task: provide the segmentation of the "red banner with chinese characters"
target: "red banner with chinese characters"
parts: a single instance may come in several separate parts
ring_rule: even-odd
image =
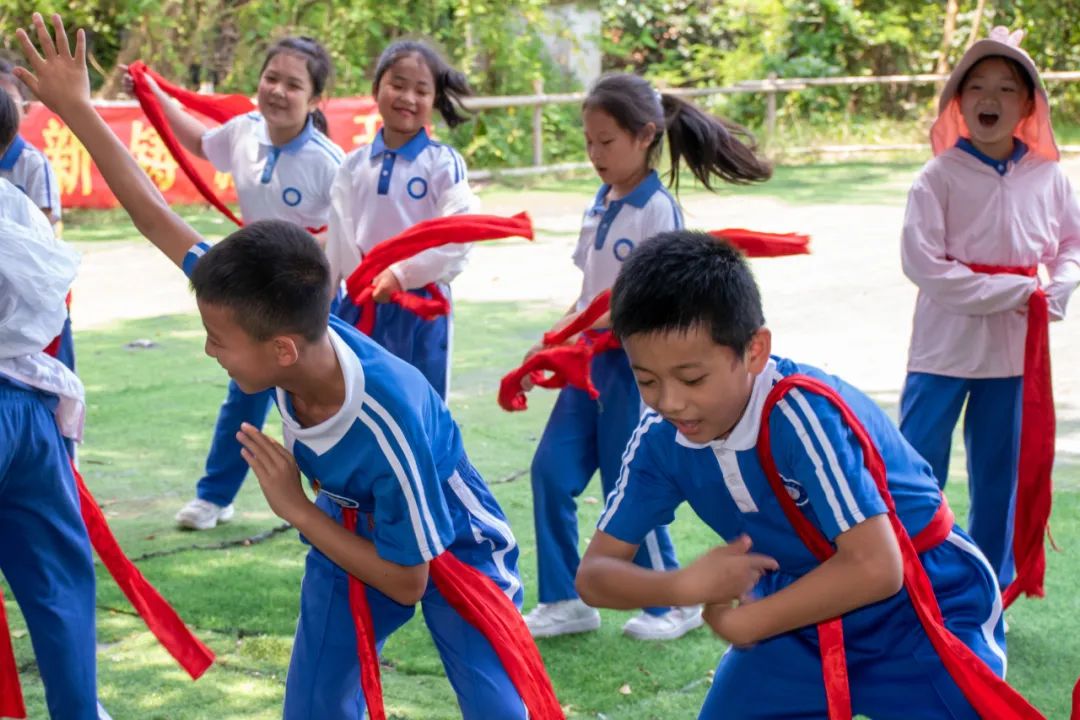
[[[110,208],[119,205],[84,147],[56,115],[39,103],[34,103],[20,128],[23,138],[46,154],[55,172],[64,208]],[[170,204],[204,203],[202,197],[176,164],[155,130],[137,104],[99,104],[98,112],[155,183]],[[371,141],[380,124],[375,101],[370,97],[335,98],[320,106],[327,117],[331,139],[346,151]],[[206,160],[192,159],[197,170],[225,202],[236,202],[235,193],[230,175],[218,172]],[[215,124],[206,120],[208,127]]]

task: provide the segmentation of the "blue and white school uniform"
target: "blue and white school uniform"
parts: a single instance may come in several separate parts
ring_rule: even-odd
[[[81,516],[79,498],[61,430],[71,438],[81,437],[84,406],[82,385],[72,372],[40,350],[57,334],[66,315],[63,299],[77,269],[77,255],[59,242],[38,206],[4,180],[0,180],[0,292],[6,303],[0,317],[0,570],[12,591],[27,624],[51,717],[57,720],[99,720],[96,692],[95,576],[88,534]],[[45,278],[36,278],[43,266],[51,270]]]
[[[343,151],[314,126],[310,117],[300,135],[281,147],[271,143],[265,121],[259,113],[247,113],[203,134],[202,145],[204,153],[217,170],[232,174],[243,219],[246,223],[271,219],[289,221],[308,229],[324,228],[328,221],[330,201],[329,191],[334,176],[344,157]],[[249,395],[244,393],[230,380],[227,397],[219,413],[204,475],[197,484],[197,497],[224,507],[233,501],[249,469],[240,454],[241,447],[234,437],[243,422],[262,428],[273,399],[270,391]]]
[[[820,565],[788,522],[758,460],[757,447],[764,403],[772,386],[783,377],[801,372],[834,387],[864,425],[883,458],[898,517],[913,538],[930,522],[942,500],[933,472],[871,399],[841,380],[790,360],[774,358],[756,379],[746,412],[727,438],[701,444],[689,441],[657,413],[647,410],[630,440],[615,491],[609,497],[597,528],[623,541],[638,544],[653,527],[672,521],[676,507],[686,500],[700,517],[728,543],[745,533],[753,540],[754,551],[776,558],[780,570],[765,576],[754,590],[760,597],[778,592]],[[975,713],[945,669],[920,624],[904,589],[894,596],[844,615],[843,624],[853,711],[877,719],[938,718],[978,720]],[[886,513],[885,505],[864,463],[860,444],[827,399],[795,389],[779,402],[768,418],[773,457],[789,494],[812,524],[831,541],[863,520]],[[700,715],[703,719],[826,717],[826,702],[816,630],[813,626],[775,636],[748,648],[731,648],[723,655]],[[992,567],[968,536],[956,527],[946,541],[920,555],[938,599],[947,627],[1002,677],[1006,663],[1000,594]]]
[[[52,168],[45,154],[26,141],[21,135],[17,135],[0,159],[0,176],[10,182],[29,197],[37,208],[48,210],[48,218],[52,224],[60,221],[62,213],[59,186]]]
[[[332,316],[328,332],[345,379],[346,397],[337,414],[313,427],[303,427],[294,417],[290,398],[284,390],[274,390],[283,422],[285,443],[318,495],[316,505],[340,523],[342,506],[359,511],[357,533],[373,542],[380,557],[401,565],[419,565],[447,552],[488,576],[520,608],[523,592],[517,569],[518,547],[501,508],[466,455],[459,430],[445,404],[419,372],[340,319]],[[365,712],[360,688],[355,628],[349,604],[347,574],[313,546],[308,554],[301,592],[301,610],[286,685],[285,720],[317,718],[360,720]],[[420,605],[466,720],[526,718],[524,705],[489,642],[450,606],[431,580]],[[400,605],[370,585],[366,589],[378,646],[413,615],[416,607]],[[188,275],[208,246],[201,244],[185,257],[184,268]]]
[[[545,604],[577,598],[573,582],[579,565],[576,497],[582,493],[598,469],[605,496],[614,487],[624,449],[641,413],[640,395],[625,352],[619,348],[596,356],[591,363],[591,379],[601,394],[596,401],[580,389],[568,387],[561,390],[535,453],[531,468],[539,575],[539,601]],[[658,233],[682,228],[682,217],[679,207],[653,170],[631,193],[618,200],[608,200],[610,187],[604,184],[587,210],[573,260],[583,273],[583,287],[575,309],[584,310],[596,295],[612,286],[622,264],[637,245]],[[634,562],[644,567],[657,570],[670,570],[678,567],[674,548],[665,522],[646,535]],[[654,608],[650,613],[663,614],[669,608]]]
[[[386,147],[381,129],[372,143],[351,152],[338,173],[331,192],[332,208],[327,241],[327,253],[334,282],[346,279],[374,246],[422,221],[475,210],[477,203],[469,188],[466,165],[460,154],[449,146],[431,140],[424,129],[395,151]],[[377,305],[375,324],[371,336],[381,345],[419,369],[444,400],[449,388],[449,357],[452,344],[452,315],[426,320],[392,303]],[[469,245],[453,244],[424,251],[391,267],[402,288],[426,297],[423,287],[434,282],[450,298],[449,283],[465,268]],[[358,310],[346,297],[336,311],[339,316],[355,324]]]

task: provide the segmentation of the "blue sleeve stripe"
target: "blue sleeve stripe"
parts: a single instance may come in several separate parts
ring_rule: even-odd
[[[662,417],[657,413],[649,411],[645,413],[632,435],[624,452],[619,477],[615,487],[607,499],[605,508],[596,528],[603,531],[610,520],[616,513],[624,497],[629,477],[629,466],[635,456],[642,439],[650,427],[661,421]]]
[[[678,204],[674,197],[665,189],[662,192],[669,202],[670,202],[673,214],[674,230],[680,230],[684,228],[682,213]]]
[[[417,537],[418,542],[422,539],[425,528],[430,535],[432,548],[423,554],[427,560],[444,552],[444,548],[426,497],[425,487],[413,452],[400,426],[385,408],[369,395],[365,394],[363,401],[364,408],[371,408],[381,421],[385,424],[397,445],[397,449],[403,456],[408,473],[398,472],[403,468],[386,441],[385,435],[379,432],[383,439],[380,446],[397,474],[408,504],[415,531],[419,530]],[[422,524],[417,527],[417,520],[422,520]]]
[[[210,245],[204,241],[192,246],[186,254],[183,260],[183,270],[186,276],[190,277],[194,270],[196,264],[201,257],[210,249]]]
[[[802,420],[795,411],[787,397],[777,403],[777,405],[794,430],[814,468],[818,480],[833,516],[833,521],[841,533],[847,531],[851,526],[840,506],[835,490],[827,475],[822,459]]]

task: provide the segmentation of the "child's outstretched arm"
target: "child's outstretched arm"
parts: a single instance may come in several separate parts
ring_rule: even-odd
[[[15,73],[47,107],[56,112],[87,149],[107,183],[140,232],[159,248],[179,268],[188,250],[203,240],[199,234],[171,210],[161,194],[91,105],[86,62],[86,44],[83,30],[77,30],[75,50],[73,54],[60,15],[51,16],[56,38],[52,38],[41,15],[35,12],[32,23],[42,52],[35,48],[26,31],[18,29],[17,36],[31,69],[16,68]]]

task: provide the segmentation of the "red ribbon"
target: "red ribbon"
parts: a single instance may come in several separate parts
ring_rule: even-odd
[[[159,641],[193,679],[198,679],[214,661],[215,654],[190,631],[171,605],[167,602],[124,553],[108,525],[104,515],[76,469],[72,466],[79,494],[81,512],[92,546],[118,586]]]
[[[506,374],[501,380],[498,398],[499,406],[509,412],[527,410],[527,401],[525,391],[520,383],[528,376],[534,385],[551,389],[572,386],[587,392],[593,400],[599,398],[599,392],[591,381],[591,361],[597,355],[622,346],[611,331],[590,331],[591,326],[610,309],[611,290],[605,290],[599,294],[570,322],[561,328],[545,332],[542,341],[545,347],[532,355],[517,368]],[[568,339],[581,332],[576,344],[563,345]]]
[[[129,66],[128,70],[133,82],[135,96],[148,120],[155,129],[177,164],[202,196],[213,206],[238,226],[244,226],[242,222],[213,191],[196,171],[189,158],[174,134],[158,101],[146,79],[148,75],[154,79],[162,90],[185,106],[222,124],[240,114],[252,111],[255,107],[248,98],[238,95],[200,95],[171,84],[161,76],[147,67],[142,61],[136,61]]]
[[[809,254],[809,235],[794,233],[785,233],[781,234],[753,231],[740,228],[729,228],[727,229],[708,231],[713,237],[726,241],[740,250],[748,257],[752,258],[761,257],[775,257],[802,254]]]
[[[18,676],[18,671],[5,611],[3,593],[0,591],[0,718],[26,718],[27,716]]]
[[[449,552],[443,552],[429,563],[431,578],[439,591],[451,606],[471,625],[482,633],[492,646],[513,684],[521,696],[530,718],[538,720],[561,720],[565,717],[549,679],[541,656],[518,609],[490,578],[475,568],[462,562]],[[378,658],[375,646],[375,636],[364,582],[349,574],[349,595],[356,631],[362,690],[367,704],[370,720],[385,720]],[[342,508],[343,525],[355,533],[359,511],[352,508]]]
[[[372,284],[377,276],[394,264],[412,257],[426,250],[450,244],[484,241],[516,236],[533,239],[533,225],[527,213],[523,212],[508,218],[490,215],[459,214],[421,221],[395,236],[379,243],[368,252],[346,281],[346,290],[352,302],[360,310],[356,327],[369,336],[374,327],[376,311]],[[424,298],[405,291],[394,292],[389,300],[427,320],[450,313],[450,303],[434,283],[424,286],[432,298]]]
[[[1078,680],[1072,692],[1072,710],[1070,720],[1080,720],[1080,680]]]
[[[1042,715],[1003,680],[993,673],[984,661],[946,628],[933,588],[919,557],[920,547],[937,537],[940,543],[942,527],[951,526],[951,512],[944,516],[941,508],[947,508],[944,498],[934,521],[913,541],[899,519],[889,490],[885,464],[877,448],[855,414],[833,388],[815,379],[802,375],[791,375],[780,380],[769,393],[764,406],[757,450],[763,470],[786,516],[805,545],[822,563],[836,552],[832,544],[799,510],[784,487],[771,452],[769,417],[776,403],[793,388],[798,387],[825,397],[839,410],[844,421],[860,444],[866,468],[875,482],[888,511],[889,520],[898,542],[903,560],[904,585],[921,624],[946,669],[980,717],[1002,720],[1043,719]],[[841,619],[836,618],[818,624],[830,720],[847,720],[852,716],[844,653]]]
[[[1022,593],[1030,597],[1044,597],[1045,558],[1044,537],[1048,531],[1052,500],[1052,470],[1055,451],[1056,422],[1051,375],[1049,344],[1049,312],[1046,294],[1038,288],[1028,300],[1022,395],[1022,412],[1019,467],[1014,515],[1013,551],[1015,559],[1016,577],[1003,593],[1004,607],[1009,607]],[[1010,274],[1032,277],[1037,276],[1037,267],[1015,267],[964,263],[974,272],[988,274]]]
[[[193,679],[198,679],[215,660],[214,653],[190,631],[176,612],[124,553],[113,535],[101,510],[73,464],[72,469],[79,494],[80,510],[91,544],[114,580],[153,634]],[[0,592],[0,717],[26,718],[2,597]]]

